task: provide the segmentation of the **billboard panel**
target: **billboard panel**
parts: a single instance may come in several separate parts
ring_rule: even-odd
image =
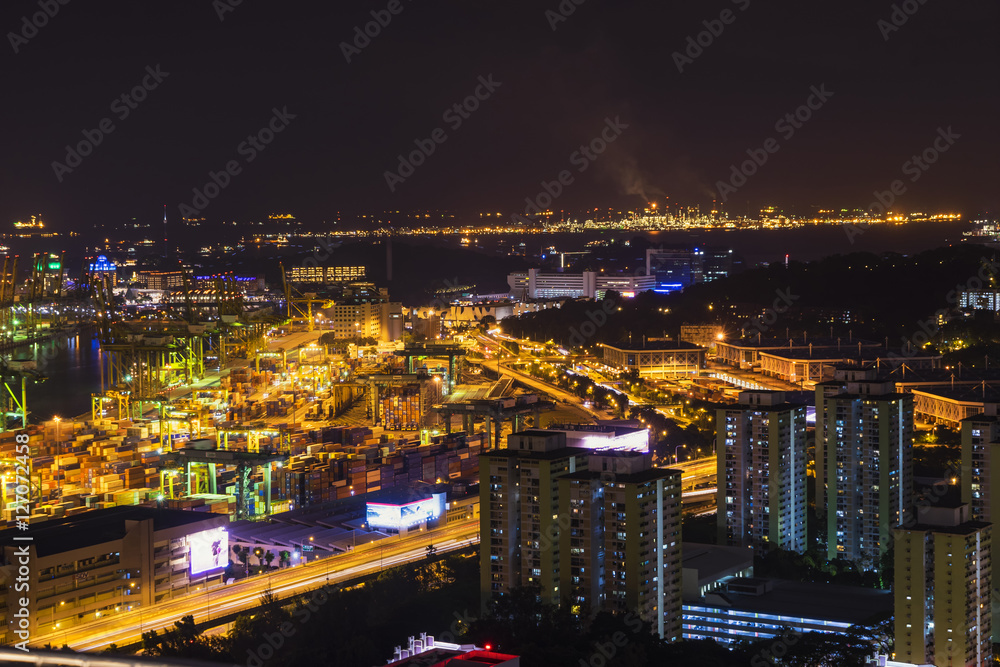
[[[435,496],[403,505],[372,503],[367,503],[367,522],[370,528],[382,528],[398,530],[415,526],[427,521],[436,520],[442,514],[444,498],[443,494],[435,494]]]
[[[189,535],[191,575],[196,575],[210,570],[224,568],[229,564],[229,557],[228,534],[222,526],[217,528]]]

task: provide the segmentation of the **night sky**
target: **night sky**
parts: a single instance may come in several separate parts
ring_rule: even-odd
[[[898,201],[907,210],[993,211],[997,208],[998,8],[994,1],[909,0],[892,25],[893,2],[878,0],[832,3],[748,0],[676,3],[588,0],[579,3],[539,2],[428,2],[401,0],[358,3],[244,0],[185,2],[69,1],[26,41],[22,18],[40,12],[38,0],[5,0],[0,9],[3,98],[0,150],[0,227],[37,212],[59,230],[160,219],[164,202],[172,220],[229,160],[240,171],[202,210],[210,221],[259,219],[271,212],[290,212],[308,223],[335,219],[339,212],[448,208],[464,216],[480,211],[519,212],[565,169],[571,178],[552,208],[639,207],[649,200],[708,207],[732,169],[773,137],[779,149],[730,198],[726,208],[739,214],[772,203],[803,214],[813,207],[866,207],[898,178],[906,185]],[[406,180],[388,186],[385,173],[437,129],[444,140]],[[115,127],[71,172],[52,164],[68,164],[66,152],[105,119]],[[926,149],[948,128],[957,136],[928,170],[906,171],[905,162]],[[823,86],[833,94],[792,132],[775,125]],[[262,151],[240,144],[271,122],[276,109],[294,116]],[[476,91],[481,78],[499,83],[465,119],[448,109]],[[372,10],[392,19],[359,51],[354,49],[355,29],[373,21]],[[573,153],[603,132],[614,141],[591,161]],[[155,86],[133,110],[120,99],[144,80]],[[701,32],[706,47],[678,67],[678,57]],[[157,83],[147,72],[158,68],[168,74]],[[352,44],[349,64],[342,43]]]

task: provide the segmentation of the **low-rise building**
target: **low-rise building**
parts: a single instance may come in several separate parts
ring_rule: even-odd
[[[15,620],[12,615],[21,607],[19,598],[27,598],[37,633],[58,630],[106,616],[123,615],[140,607],[160,603],[221,581],[222,574],[228,563],[228,515],[137,506],[119,506],[32,525],[28,533],[11,527],[0,531],[0,546],[4,565],[18,567],[26,560],[31,572],[27,590],[20,591],[8,584],[3,624],[0,628],[0,638],[10,644]],[[27,534],[32,541],[16,541]]]
[[[623,372],[636,372],[639,377],[664,378],[696,374],[705,366],[705,348],[685,342],[661,341],[647,341],[637,345],[623,343],[603,345],[604,355],[604,363]]]
[[[800,633],[821,633],[844,634],[852,625],[879,623],[893,615],[893,592],[866,588],[759,578],[734,578],[727,583],[724,591],[717,590],[695,601],[685,600],[683,608],[683,638],[693,640],[709,639],[726,645],[739,640],[754,640],[777,636],[788,630]]]

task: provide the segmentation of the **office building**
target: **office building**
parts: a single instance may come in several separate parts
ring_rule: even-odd
[[[1000,312],[1000,291],[996,290],[982,289],[976,290],[964,289],[959,291],[958,305],[962,308],[973,310],[987,310],[996,313]]]
[[[592,271],[587,271],[580,273],[555,273],[541,272],[534,268],[524,272],[520,272],[509,274],[508,279],[512,297],[521,300],[557,298],[594,298],[596,294],[596,273]]]
[[[655,276],[640,274],[613,274],[607,275],[593,271],[585,271],[580,273],[542,272],[537,269],[530,269],[526,272],[516,272],[508,275],[508,283],[512,297],[521,300],[570,298],[593,298],[602,299],[608,291],[613,290],[627,298],[632,297],[641,292],[654,289],[656,285]]]
[[[182,271],[144,271],[137,273],[137,282],[144,284],[147,289],[158,290],[166,290],[176,287],[181,287],[185,284]]]
[[[746,391],[739,394],[739,404],[718,409],[716,422],[718,479],[717,522],[719,544],[748,547],[763,551],[774,547],[803,554],[807,547],[806,405],[786,403],[784,391]]]
[[[568,517],[569,526],[562,526],[559,542],[559,582],[563,597],[568,599],[573,613],[608,611],[614,613],[635,613],[654,628],[661,638],[672,641],[680,638],[682,573],[681,558],[680,471],[652,467],[651,455],[638,452],[602,452],[589,455],[587,469],[564,475],[559,479],[559,517]]]
[[[566,434],[553,431],[529,430],[509,435],[507,448],[480,453],[481,532],[481,595],[483,605],[495,594],[505,594],[518,587],[540,586],[542,602],[559,605],[562,598],[560,587],[560,530],[569,526],[569,516],[560,514],[560,477],[587,468],[586,450],[566,447]]]
[[[944,503],[934,506],[920,507],[916,524],[895,530],[894,567],[895,626],[895,657],[900,660],[943,667],[960,667],[992,664],[992,628],[991,524],[971,519],[968,505],[949,506]]]
[[[19,598],[27,598],[32,612],[35,632],[58,630],[107,616],[120,615],[196,591],[210,583],[220,583],[223,571],[229,564],[228,536],[225,530],[230,518],[224,514],[131,506],[118,506],[36,524],[31,527],[32,542],[14,542],[15,536],[24,534],[15,528],[0,530],[3,564],[9,566],[20,564],[18,549],[27,546],[30,577],[27,590],[17,592],[14,586],[8,586],[0,637],[11,643],[12,614],[22,607]]]
[[[613,275],[598,274],[596,280],[596,291],[595,298],[604,299],[608,291],[617,291],[621,297],[631,298],[642,292],[654,290],[657,284],[655,276],[626,274],[622,275]]]
[[[361,265],[338,265],[336,266],[299,266],[293,267],[286,271],[286,277],[289,282],[299,284],[322,284],[345,283],[363,280],[366,278],[366,267]]]
[[[372,338],[385,342],[400,340],[403,332],[402,304],[381,299],[368,300],[352,297],[323,310],[318,314],[317,323],[321,329],[332,331],[336,338],[350,339],[355,338]]]
[[[646,274],[655,278],[657,292],[669,292],[681,290],[691,285],[727,277],[732,272],[733,258],[731,249],[682,246],[682,247],[652,248],[646,249]]]
[[[888,548],[893,529],[909,520],[912,509],[913,482],[912,463],[913,419],[913,395],[896,392],[893,382],[877,380],[875,368],[861,369],[837,369],[835,380],[816,384],[816,480],[817,513],[826,515],[827,523],[828,557],[852,560],[864,569],[878,569]]]

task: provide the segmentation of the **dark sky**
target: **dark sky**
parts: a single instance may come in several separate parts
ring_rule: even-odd
[[[573,176],[553,208],[641,206],[647,198],[707,206],[732,166],[773,137],[781,148],[730,198],[731,211],[773,203],[789,208],[866,206],[899,178],[907,189],[898,200],[906,210],[994,211],[997,207],[998,9],[996,2],[928,0],[885,40],[877,21],[890,19],[894,3],[733,0],[682,3],[585,0],[553,30],[545,10],[558,11],[559,2],[397,0],[403,9],[348,64],[340,46],[389,2],[244,1],[221,19],[211,1],[70,1],[14,53],[10,33],[22,31],[22,18],[40,11],[38,0],[5,0],[0,8],[3,97],[0,151],[0,227],[36,211],[60,229],[159,218],[166,202],[170,216],[231,159],[243,169],[203,210],[209,221],[258,219],[272,211],[290,211],[308,223],[333,219],[338,211],[446,208],[462,213],[519,210],[563,169]],[[383,174],[438,127],[448,138],[392,193]],[[52,162],[66,160],[66,144],[77,144],[106,117],[116,128],[59,183]],[[273,108],[286,109],[297,117],[249,164],[237,146],[270,122]],[[731,23],[680,73],[672,56],[727,9]],[[442,115],[489,75],[501,84],[456,130]],[[582,174],[570,155],[599,135],[608,117],[628,126]],[[775,130],[776,121],[806,102],[813,85],[834,93],[790,138]],[[915,182],[902,165],[932,145],[940,127],[960,136]],[[124,120],[114,100],[142,82],[147,65],[170,73]]]

